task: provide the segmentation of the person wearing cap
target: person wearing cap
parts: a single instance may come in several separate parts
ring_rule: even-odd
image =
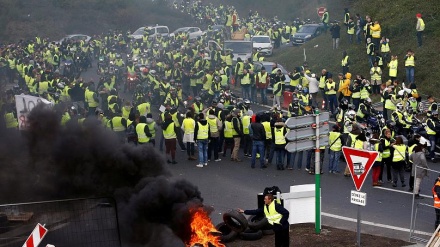
[[[344,74],[340,73],[339,74],[338,76],[340,81],[339,80],[338,89],[339,94],[338,98],[338,102],[341,102],[342,99],[347,99],[347,103],[349,103],[351,100],[351,95],[352,93],[349,88],[350,88],[351,80],[351,73],[347,72],[345,75],[345,77],[344,79]]]
[[[417,35],[416,33],[417,39],[418,47],[421,47],[422,45],[422,38],[423,32],[425,29],[425,23],[423,19],[422,20],[422,15],[419,13],[416,14],[417,22],[416,27]]]
[[[270,81],[270,77],[268,73],[267,74],[266,69],[263,65],[261,69],[261,70],[256,76],[256,80],[255,78],[257,88],[260,90],[261,97],[262,101],[262,104],[266,105],[268,104],[267,97],[267,89],[269,85]]]

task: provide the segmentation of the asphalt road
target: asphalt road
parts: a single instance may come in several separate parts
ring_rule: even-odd
[[[181,152],[177,146],[177,165],[169,165],[175,179],[186,179],[198,186],[204,199],[204,203],[213,207],[215,211],[210,215],[215,224],[222,222],[222,214],[231,209],[241,208],[248,209],[257,208],[257,194],[262,193],[265,187],[276,185],[284,192],[288,192],[291,185],[313,184],[316,178],[304,171],[306,155],[304,153],[302,170],[290,170],[278,171],[274,165],[263,170],[250,168],[250,158],[244,157],[241,149],[240,154],[243,162],[232,162],[229,155],[225,157],[219,162],[209,162],[207,167],[201,168],[196,167],[197,161],[187,161],[186,152]],[[382,188],[373,188],[370,173],[361,191],[367,193],[367,205],[361,208],[362,232],[408,240],[411,219],[412,193],[407,192],[408,187],[402,188],[399,183],[397,188],[391,187],[391,183],[385,183]],[[324,162],[324,173],[321,177],[322,199],[322,224],[356,231],[357,206],[350,203],[350,191],[355,189],[352,179],[343,176],[343,174],[328,174],[328,156]],[[435,218],[434,209],[422,205],[417,216],[416,230],[422,231],[421,238],[430,239],[427,235],[433,231]],[[421,193],[430,197],[417,201],[432,205],[431,189],[437,174],[431,173],[429,178],[425,178],[421,186]],[[91,79],[98,81],[95,68],[83,74],[83,78],[87,81]],[[252,105],[253,111],[265,110],[269,108],[261,105]],[[439,164],[429,164],[431,169],[440,171]],[[345,167],[345,163],[340,162],[339,168],[342,172]],[[405,173],[405,177],[407,185],[409,181],[409,173]],[[129,99],[129,95],[122,95],[124,99]],[[152,111],[159,111],[153,107]],[[159,143],[159,136],[155,142]],[[387,177],[384,173],[384,182]]]

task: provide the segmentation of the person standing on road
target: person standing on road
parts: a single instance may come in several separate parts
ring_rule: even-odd
[[[277,119],[275,125],[274,123],[274,128],[271,128],[273,139],[274,145],[274,149],[276,153],[276,158],[277,170],[284,170],[284,163],[285,147],[287,142],[285,138],[286,132],[287,134],[287,128],[286,130],[285,125],[282,121],[282,119]]]
[[[375,186],[382,186],[382,184],[379,180],[380,175],[381,171],[383,168],[382,156],[383,150],[382,146],[380,142],[378,133],[374,133],[371,139],[369,140],[370,144],[374,146],[374,151],[378,151],[378,155],[376,158],[375,162],[373,163],[372,170],[372,181],[373,181],[372,185]]]
[[[256,115],[255,118],[255,122],[251,123],[249,130],[250,130],[250,134],[252,138],[252,149],[251,164],[251,168],[255,168],[255,167],[257,152],[260,156],[260,169],[263,169],[268,167],[264,165],[265,158],[264,160],[265,154],[265,147],[266,133],[264,127],[261,123],[261,119],[260,115]]]
[[[237,108],[232,114],[232,133],[234,141],[234,146],[232,152],[231,160],[234,161],[239,162],[243,162],[241,161],[243,160],[239,159],[238,154],[240,146],[241,138],[243,135],[242,129],[243,131],[242,123],[240,117],[241,111]]]
[[[269,85],[270,79],[267,72],[266,73],[266,69],[264,66],[260,69],[262,70],[256,75],[256,85],[258,89],[259,89],[261,94],[262,104],[266,105],[268,104],[267,97],[267,89]]]
[[[222,160],[219,157],[218,147],[219,141],[220,132],[222,128],[222,123],[215,114],[215,110],[211,108],[208,112],[208,116],[207,121],[209,125],[210,129],[210,135],[208,147],[208,161],[210,161],[212,152],[214,153],[214,161],[218,162]]]
[[[418,47],[421,47],[422,45],[422,38],[423,32],[425,28],[425,24],[423,18],[422,20],[422,16],[419,12],[417,15],[416,13],[417,22],[416,27],[417,35],[416,33],[417,39]]]
[[[338,165],[339,163],[339,159],[342,152],[342,143],[340,129],[338,125],[333,125],[332,130],[329,134],[329,144],[330,142],[329,151],[329,173],[339,173]]]
[[[182,123],[182,127],[181,127],[184,133],[183,140],[184,143],[186,143],[186,148],[188,159],[189,160],[196,160],[195,155],[194,157],[195,152],[194,137],[195,122],[192,111],[188,111],[186,114],[186,118],[184,119]]]
[[[175,159],[176,152],[177,136],[175,130],[175,124],[169,112],[165,112],[164,117],[164,121],[162,124],[163,135],[165,143],[166,153],[167,157],[169,154],[171,158],[171,162],[169,158],[168,156],[167,163],[176,164],[178,164],[177,163]]]
[[[203,113],[198,114],[198,121],[195,126],[194,133],[194,140],[196,140],[198,148],[199,164],[196,165],[197,167],[202,168],[207,165],[208,159],[207,157],[208,145],[210,134],[210,127],[206,119],[205,118]]]
[[[440,197],[439,199],[440,191],[440,174],[439,174],[436,180],[432,189],[432,191],[434,202],[434,206],[436,214],[435,229],[437,229],[437,228],[440,223]]]
[[[390,145],[392,146],[391,150],[393,151],[392,162],[392,173],[393,181],[392,185],[393,187],[397,187],[398,175],[400,179],[402,187],[406,186],[405,182],[404,173],[404,168],[406,163],[407,155],[407,146],[403,143],[403,139],[399,136],[397,136],[395,144]]]
[[[264,202],[265,204],[263,208],[252,210],[244,210],[239,208],[237,212],[243,213],[247,215],[259,215],[264,213],[268,221],[273,227],[275,234],[275,247],[289,247],[290,238],[289,235],[289,224],[288,220],[289,216],[289,211],[280,204],[274,201],[274,196],[271,194],[266,194],[264,198]]]
[[[420,194],[420,185],[422,181],[425,176],[428,176],[428,168],[427,161],[425,155],[425,149],[424,145],[418,144],[417,145],[414,149],[414,154],[413,152],[410,156],[410,160],[412,161],[412,169],[411,174],[416,177],[415,179],[413,191],[415,194],[415,199],[423,199],[423,198]]]

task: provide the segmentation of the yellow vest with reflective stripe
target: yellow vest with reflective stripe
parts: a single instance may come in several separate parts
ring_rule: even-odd
[[[173,122],[168,125],[168,127],[164,130],[163,131],[163,135],[165,139],[171,139],[176,138],[176,134],[174,128],[174,122]]]
[[[193,104],[194,112],[196,113],[200,113],[204,108],[203,103],[200,103],[200,106],[196,105],[198,104],[196,103]]]
[[[382,155],[383,158],[389,158],[391,155],[390,148],[388,146],[390,145],[390,141],[389,141],[386,139],[384,139],[385,145],[387,148],[384,147],[384,149]]]
[[[136,125],[136,131],[138,138],[138,142],[141,143],[148,143],[150,139],[145,133],[145,127],[148,125],[145,123],[140,123]]]
[[[371,79],[372,80],[381,80],[381,72],[382,72],[380,67],[373,67],[370,69]],[[373,72],[378,72],[376,73]]]
[[[386,44],[382,43],[381,46],[381,51],[382,53],[386,53],[390,51],[389,43],[384,43]]]
[[[209,129],[209,125],[208,123],[204,125],[203,125],[199,122],[197,123],[198,125],[197,140],[204,140],[208,139],[209,135],[208,136]]]
[[[428,135],[436,135],[436,132],[430,128],[429,129],[428,124],[427,126],[426,124],[425,129]],[[429,121],[431,121],[434,127],[435,127],[435,123],[432,119],[428,119],[427,118],[426,123]]]
[[[224,137],[227,138],[232,138],[233,136],[232,132],[233,126],[232,122],[230,121],[225,121]]]
[[[152,135],[151,139],[154,139],[155,137],[155,123],[154,121],[152,122],[147,124],[147,125],[149,129],[150,134]]]
[[[414,56],[408,56],[406,60],[405,61],[405,67],[414,67],[415,65],[415,63]]]
[[[214,133],[218,132],[217,119],[218,118],[209,118],[208,116],[207,121],[209,125],[210,131],[210,133]]]
[[[140,104],[137,106],[137,110],[138,110],[140,115],[142,116],[146,116],[149,113],[151,113],[151,106],[149,102],[145,102],[145,103]]]
[[[336,94],[336,85],[335,81],[330,82],[328,81],[326,82],[326,86],[328,90],[328,91],[325,92],[325,94],[330,95],[332,95]],[[332,88],[334,89],[331,89]]]
[[[396,105],[390,100],[392,99],[386,99],[385,104],[385,108],[388,110],[394,110],[392,111],[396,110]],[[395,94],[390,97],[394,97],[395,100]]]
[[[126,119],[128,119],[131,111],[131,107],[127,106],[123,106],[125,107],[122,107],[121,112],[122,110],[122,117]]]
[[[393,161],[393,162],[397,162],[405,160],[405,155],[407,147],[403,144],[399,144],[401,145],[394,145]]]
[[[245,74],[241,80],[241,85],[250,85],[251,81],[250,80],[250,76],[248,72],[246,75]]]
[[[326,83],[326,79],[325,76],[321,76],[319,82],[319,88],[323,89],[324,88]]]
[[[242,120],[243,128],[243,133],[245,134],[249,134],[249,130],[250,120],[251,119],[250,116],[243,116]]]
[[[329,145],[332,145],[328,148],[333,151],[341,151],[342,149],[342,144],[340,136],[342,134],[339,132],[338,132],[333,131],[329,132]]]
[[[360,97],[361,99],[365,99],[369,97],[370,93],[367,91],[366,87],[363,87],[360,92]]]
[[[290,86],[294,86],[295,87],[299,85],[301,78],[301,77],[295,80],[291,79],[293,80],[290,80]],[[298,74],[300,73],[296,73],[292,76],[296,76],[294,75]]]
[[[262,75],[260,71],[258,74],[259,79],[259,83],[262,84],[266,84],[267,82],[267,77],[268,73],[267,72]]]
[[[281,145],[286,144],[286,140],[284,134],[283,134],[284,132],[284,128],[286,127],[277,128],[276,126],[274,129],[275,140],[275,144],[277,145]]]
[[[266,139],[272,139],[272,134],[271,129],[270,122],[264,121],[266,122],[262,122],[262,124],[264,127],[266,134]]]
[[[269,204],[268,208],[265,204],[264,207],[264,212],[269,224],[273,225],[274,224],[280,224],[280,220],[282,219],[282,215],[275,210],[275,201],[273,201]]]
[[[392,60],[394,61],[390,61],[389,66],[389,76],[392,77],[397,77],[397,75],[398,61],[396,60]]]

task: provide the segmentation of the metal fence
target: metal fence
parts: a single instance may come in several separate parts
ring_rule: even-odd
[[[121,247],[116,204],[112,198],[85,198],[83,199],[76,199],[25,203],[0,205],[0,247],[13,247],[22,246],[38,222],[43,225],[49,230],[40,246],[46,246],[46,244],[51,244],[57,247]]]
[[[415,198],[416,191],[413,191],[413,199],[411,216],[410,233],[410,241],[413,240],[424,243],[428,242],[435,229],[435,219],[436,219],[434,206],[433,205],[433,199],[431,189],[433,187],[435,180],[440,172],[440,171],[427,168],[428,177],[424,177],[420,185],[420,195],[425,199],[421,200]],[[415,172],[415,178],[417,175],[417,168]]]

